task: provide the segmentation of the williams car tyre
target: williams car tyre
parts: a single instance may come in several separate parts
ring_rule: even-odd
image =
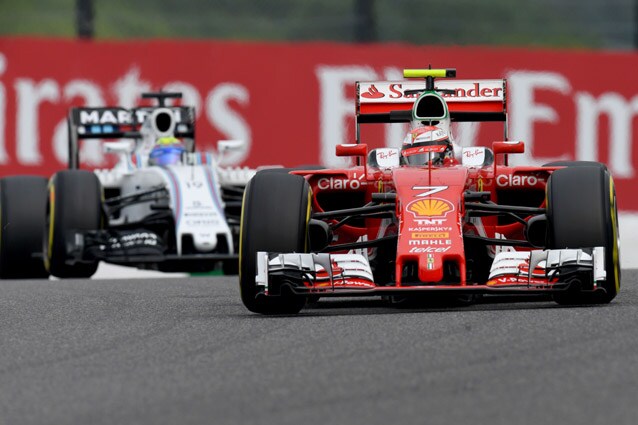
[[[586,304],[609,303],[618,293],[620,286],[619,235],[615,187],[612,178],[604,165],[595,163],[591,165],[570,166],[554,171],[550,177],[547,188],[548,242],[550,249],[577,248],[603,246],[605,250],[605,264],[607,279],[599,286],[603,289],[595,292],[582,292],[574,290],[556,294],[555,299],[559,304]]]
[[[49,275],[45,268],[41,253],[44,228],[47,193],[47,179],[39,176],[13,176],[0,179],[0,279],[24,279],[45,278]]]
[[[78,170],[67,170],[56,173],[49,182],[49,198],[46,211],[46,234],[44,240],[45,263],[50,273],[59,278],[89,278],[97,271],[98,261],[68,262],[67,245],[69,236],[75,231],[97,230],[101,228],[102,216],[102,191],[100,183],[96,175],[90,171]]]
[[[308,251],[308,227],[311,206],[310,199],[311,194],[309,185],[303,177],[279,172],[257,173],[247,185],[244,196],[241,220],[240,241],[240,273],[239,277],[242,302],[250,311],[263,314],[297,314],[306,304],[306,297],[285,293],[275,297],[267,297],[258,293],[258,289],[255,284],[256,266],[256,255],[258,251],[289,253],[296,252],[300,253]]]

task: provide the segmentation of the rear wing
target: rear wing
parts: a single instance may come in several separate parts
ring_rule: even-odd
[[[437,80],[435,84],[435,90],[441,93],[447,104],[452,121],[507,121],[506,98],[506,80],[497,79],[495,80]],[[412,107],[419,94],[425,90],[424,81],[403,81],[356,82],[356,115],[358,123],[378,123],[409,122],[412,117],[411,113]]]
[[[128,109],[117,107],[98,107],[92,108],[80,107],[73,108],[69,111],[68,120],[68,132],[69,136],[68,143],[69,150],[68,166],[71,170],[79,168],[79,141],[85,139],[140,138],[140,129],[146,118],[159,108],[150,106]],[[195,111],[193,107],[179,106],[160,107],[170,110],[175,119],[175,137],[194,139],[195,119]]]

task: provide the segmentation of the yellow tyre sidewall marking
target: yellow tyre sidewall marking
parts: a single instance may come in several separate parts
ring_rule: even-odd
[[[49,185],[49,217],[48,242],[47,240],[48,252],[44,258],[45,264],[45,268],[47,271],[50,270],[50,265],[53,247],[54,228],[55,210],[55,185],[53,179]]]
[[[242,207],[240,217],[240,226],[239,249],[239,279],[241,283],[242,265],[242,247],[243,243],[244,221],[244,213],[246,202],[246,198],[248,190],[247,186],[243,194],[242,201]]]
[[[104,204],[105,204],[105,194],[104,189],[100,183],[100,198],[101,202],[100,207],[100,230],[102,230],[106,227],[106,223],[108,218],[102,213]]]
[[[610,175],[610,211],[612,226],[613,249],[613,253],[612,255],[614,271],[615,283],[616,292],[618,293],[620,288],[619,267],[619,259],[618,236],[618,230],[616,220],[616,206],[614,196],[614,185],[612,177]]]
[[[311,211],[311,196],[312,194],[310,190],[308,192],[307,208],[305,225],[305,236],[304,251],[306,254],[309,250],[309,239],[308,224],[310,219]]]

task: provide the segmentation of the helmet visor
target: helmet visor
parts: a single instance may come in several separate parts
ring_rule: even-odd
[[[401,152],[403,164],[413,166],[419,166],[426,165],[431,160],[434,165],[442,164],[449,147],[449,142],[447,138],[445,141],[427,142],[405,148]]]
[[[162,146],[154,148],[151,152],[149,156],[149,163],[152,165],[158,165],[160,166],[177,164],[181,161],[181,157],[185,150],[183,146],[179,145],[173,145],[171,146]]]

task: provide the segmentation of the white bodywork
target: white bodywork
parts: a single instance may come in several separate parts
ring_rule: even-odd
[[[475,167],[481,167],[485,165],[486,155],[486,151],[489,149],[485,147],[463,147],[461,153],[461,159],[462,165],[470,168]]]
[[[594,280],[595,283],[606,280],[605,259],[604,247],[595,247],[591,256],[580,249],[570,249],[536,250],[525,252],[510,251],[497,253],[490,271],[489,280],[503,276],[511,276],[524,277],[528,279],[535,277],[543,278],[549,275],[558,267],[568,265],[576,265],[588,267],[592,267]]]
[[[400,154],[399,149],[393,148],[379,148],[375,150],[376,161],[379,169],[390,169],[398,167],[400,164]]]
[[[182,251],[182,236],[191,234],[196,251],[208,253],[217,248],[219,235],[223,235],[227,239],[230,254],[236,252],[238,247],[234,247],[231,230],[226,221],[221,191],[223,186],[245,186],[257,171],[244,167],[219,167],[220,156],[213,153],[186,153],[181,164],[162,166],[149,165],[144,142],[139,147],[143,149],[135,149],[135,143],[126,141],[104,143],[105,152],[117,153],[119,160],[113,168],[94,171],[105,189],[120,189],[120,197],[164,187],[168,192],[170,199],[169,204],[175,219],[176,227],[175,231],[178,256]],[[111,220],[111,224],[118,224],[141,221],[146,217],[156,212],[152,208],[153,200],[124,207],[117,219]],[[241,142],[220,142],[221,150],[232,149]]]
[[[296,268],[313,276],[316,282],[324,282],[332,286],[341,281],[360,280],[373,284],[374,278],[368,259],[364,255],[358,254],[309,254],[305,253],[297,254],[280,254],[269,261],[267,252],[257,252],[257,272],[255,281],[256,285],[268,289],[269,272],[280,270],[289,267]]]

